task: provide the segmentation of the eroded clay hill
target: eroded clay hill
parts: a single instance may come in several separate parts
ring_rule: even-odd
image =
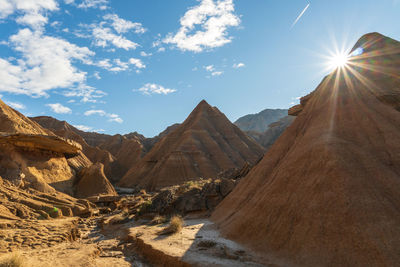
[[[240,167],[247,162],[253,163],[259,159],[263,153],[263,148],[243,133],[239,128],[234,125],[216,107],[212,107],[203,99],[184,122],[161,139],[143,159],[128,171],[119,184],[125,187],[132,187],[145,188],[149,190],[153,190],[168,186],[179,184],[192,179],[200,177],[208,178],[211,177],[216,177],[219,172],[227,169]]]
[[[140,160],[144,149],[138,137],[134,135],[127,137],[118,134],[114,136],[96,133],[90,133],[81,131],[64,121],[60,121],[54,118],[45,116],[31,118],[45,128],[62,137],[74,140],[82,145],[83,149],[83,154],[89,158],[92,162],[96,163],[98,162],[104,164],[104,172],[109,179],[115,182],[119,180],[132,166]]]
[[[92,163],[79,154],[81,146],[76,142],[58,137],[51,132],[44,129],[39,125],[8,106],[0,100],[0,176],[12,182],[16,185],[28,188],[34,188],[40,191],[50,193],[55,191],[54,188],[61,191],[72,194],[72,188],[75,172]]]
[[[397,266],[400,261],[400,75],[400,43],[376,33],[372,33],[362,37],[353,49],[362,48],[363,54],[353,57],[348,67],[337,70],[325,78],[315,91],[301,101],[301,105],[292,110],[291,114],[299,114],[296,119],[271,148],[260,163],[244,178],[234,190],[215,210],[213,217],[225,235],[264,253],[274,262],[286,266]]]

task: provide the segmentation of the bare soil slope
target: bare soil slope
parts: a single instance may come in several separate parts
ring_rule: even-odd
[[[400,81],[400,43],[376,33],[372,33],[362,37],[353,49],[362,48],[363,54],[353,57],[347,69],[339,69],[327,76],[313,93],[301,101],[301,105],[296,108],[297,118],[270,149],[262,160],[239,184],[216,209],[212,218],[219,226],[225,235],[274,258],[276,263],[286,266],[397,266],[400,261]]]
[[[216,107],[212,107],[203,99],[184,122],[161,139],[144,158],[128,171],[119,184],[125,187],[134,187],[145,188],[148,190],[153,190],[168,186],[179,184],[192,179],[200,177],[216,177],[220,171],[236,167],[241,167],[247,161],[253,163],[259,159],[263,153],[263,148],[254,141],[248,137],[237,127],[228,120],[224,114],[219,111]]]

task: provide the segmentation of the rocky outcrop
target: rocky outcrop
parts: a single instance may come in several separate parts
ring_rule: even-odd
[[[246,161],[251,162],[255,162],[263,153],[263,148],[254,141],[245,135],[239,128],[234,125],[215,107],[211,107],[205,100],[202,100],[185,121],[174,130],[165,136],[135,165],[131,168],[119,183],[121,187],[132,187],[145,188],[148,190],[156,190],[168,186],[179,184],[201,177],[216,177],[219,172],[223,170],[242,166]]]
[[[250,114],[242,117],[235,121],[234,124],[239,127],[242,131],[246,132],[248,131],[253,132],[257,132],[261,133],[266,131],[269,127],[270,124],[275,122],[288,115],[287,114],[288,110],[284,109],[266,109],[256,114]]]
[[[0,133],[0,144],[10,144],[16,147],[21,148],[27,150],[39,150],[46,151],[63,154],[69,157],[77,156],[82,147],[81,145],[71,140],[61,138],[57,136],[42,135],[30,134],[22,134],[20,133],[16,134],[4,133]]]
[[[11,181],[14,185],[25,188],[33,188],[44,193],[55,193],[55,189],[70,194],[71,194],[75,176],[74,170],[69,167],[68,160],[80,156],[81,147],[78,143],[66,138],[60,138],[50,131],[43,129],[40,125],[19,113],[0,101],[0,175],[5,179]]]
[[[261,133],[252,131],[253,132],[247,132],[245,133],[249,135],[267,150],[271,147],[274,143],[286,129],[286,128],[290,126],[293,122],[295,118],[294,116],[286,116],[275,122],[270,124],[265,132]]]
[[[84,216],[93,212],[94,207],[87,202],[82,202],[65,194],[54,191],[50,194],[41,192],[31,188],[26,190],[19,187],[17,187],[7,180],[0,180],[0,219],[16,220],[25,219],[47,219],[51,217],[55,218],[63,216]]]
[[[95,196],[104,195],[108,195],[113,196],[117,195],[117,194],[114,188],[107,178],[104,173],[104,167],[102,163],[97,163],[86,168],[81,170],[81,171],[78,175],[79,180],[76,186],[76,191],[75,195],[80,198],[87,198]]]
[[[324,79],[314,92],[303,100],[301,112],[263,158],[221,203],[214,212],[212,218],[227,237],[232,238],[258,251],[269,255],[268,264],[291,266],[396,266],[400,261],[400,137],[400,115],[398,110],[400,91],[400,43],[379,34],[374,33],[363,36],[354,48],[360,51],[360,55],[352,57],[345,69],[338,68]],[[389,101],[381,96],[392,96]]]
[[[198,213],[202,212],[211,213],[214,209],[222,200],[225,197],[232,191],[236,184],[235,180],[222,178],[224,179],[210,180],[205,180],[191,181],[184,184],[170,187],[162,189],[160,192],[154,195],[147,205],[143,206],[140,212],[142,215],[146,213],[151,213],[165,215],[173,215],[177,214],[186,215],[190,213]]]

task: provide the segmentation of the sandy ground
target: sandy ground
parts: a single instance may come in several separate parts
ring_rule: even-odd
[[[219,233],[215,228],[213,223],[205,219],[194,219],[190,220],[186,220],[182,231],[176,234],[167,236],[158,234],[166,225],[148,226],[150,225],[137,225],[129,229],[129,235],[132,239],[136,239],[141,252],[148,255],[148,257],[170,257],[170,263],[174,259],[190,265],[199,266],[265,266],[257,263],[257,257],[238,244],[234,242],[221,237]]]
[[[231,267],[248,266],[265,266],[258,262],[266,262],[236,243],[221,237],[213,223],[206,219],[187,219],[182,230],[178,233],[171,235],[160,235],[159,232],[168,224],[148,225],[146,221],[136,221],[132,219],[125,223],[112,225],[102,223],[102,217],[89,219],[70,218],[51,220],[39,220],[0,221],[0,258],[16,252],[23,256],[26,266],[33,267],[56,267],[60,266],[75,267],[81,267],[144,266],[227,266]]]
[[[56,267],[60,266],[77,267],[84,267],[139,266],[148,266],[142,262],[126,244],[121,244],[120,236],[120,232],[111,232],[107,235],[104,235],[98,225],[96,220],[85,220],[74,218],[68,218],[64,219],[36,221],[3,221],[2,223],[7,226],[0,230],[0,235],[6,238],[8,251],[0,253],[0,257],[6,257],[13,253],[19,254],[23,257],[27,267]],[[79,237],[75,238],[76,240],[71,242],[72,237],[68,235],[72,229],[79,229]]]

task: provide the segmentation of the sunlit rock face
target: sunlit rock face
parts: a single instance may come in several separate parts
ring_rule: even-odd
[[[148,190],[153,190],[172,185],[181,184],[187,181],[201,177],[206,178],[217,177],[218,173],[224,170],[243,166],[246,161],[254,163],[263,155],[264,149],[253,140],[244,134],[239,128],[234,125],[216,107],[212,107],[203,99],[184,122],[175,129],[165,136],[135,165],[130,169],[119,184],[124,187],[132,187],[145,188]]]
[[[29,188],[34,188],[42,192],[52,193],[56,189],[70,194],[74,193],[72,189],[75,177],[74,171],[69,166],[68,159],[78,157],[82,147],[76,142],[58,137],[51,132],[42,128],[40,125],[27,118],[0,101],[0,175],[5,179],[11,181],[14,185]]]
[[[118,134],[113,136],[104,134],[84,132],[79,130],[71,125],[64,121],[60,121],[54,118],[46,116],[32,117],[31,119],[38,123],[43,127],[53,132],[59,136],[73,140],[79,143],[82,147],[83,154],[94,163],[98,162],[104,164],[104,170],[106,177],[114,182],[118,182],[133,165],[138,162],[143,155],[145,150],[140,140],[136,135],[132,134],[128,136],[123,136]]]
[[[352,56],[345,67],[337,69],[325,78],[312,94],[305,97],[293,112],[297,117],[263,158],[221,203],[213,214],[213,219],[225,235],[268,255],[270,263],[287,266],[396,266],[400,260],[400,123],[399,103],[400,73],[400,43],[376,33],[363,36],[352,50],[362,47],[362,52]]]
[[[108,180],[104,173],[104,165],[100,163],[96,163],[84,169],[82,169],[78,175],[79,182],[77,183],[75,195],[80,198],[85,198],[102,195],[109,195],[113,196],[117,195],[116,191]]]

